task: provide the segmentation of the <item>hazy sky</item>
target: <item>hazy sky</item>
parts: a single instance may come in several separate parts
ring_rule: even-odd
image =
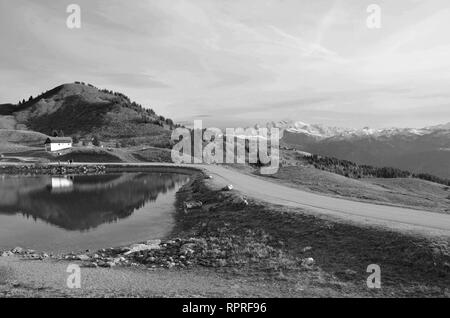
[[[191,0],[187,1],[169,0],[85,0],[0,0],[0,102],[14,102],[66,82],[85,81],[100,87],[121,91],[143,105],[151,106],[159,113],[179,121],[201,119],[211,125],[230,126],[285,119],[339,126],[355,127],[424,126],[450,121],[450,2],[446,0],[397,0],[393,1],[361,0]],[[81,6],[82,28],[74,31],[66,27],[66,6],[74,2]],[[377,3],[382,9],[382,29],[369,29],[366,24],[367,8],[370,3]]]

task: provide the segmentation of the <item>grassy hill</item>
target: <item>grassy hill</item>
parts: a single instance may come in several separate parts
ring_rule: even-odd
[[[333,196],[349,198],[353,200],[421,209],[441,213],[450,213],[450,180],[441,179],[428,175],[415,175],[407,171],[391,168],[379,168],[368,166],[360,166],[352,162],[329,157],[312,156],[301,151],[282,149],[281,154],[281,165],[277,173],[272,175],[260,175],[256,166],[249,166],[235,165],[233,166],[248,173],[255,174],[275,182],[307,191],[318,192]]]
[[[169,139],[173,125],[172,120],[156,115],[154,111],[131,101],[128,97],[120,93],[99,89],[93,86],[77,82],[77,83],[61,85],[38,96],[22,102],[17,105],[7,105],[0,108],[0,124],[2,119],[10,127],[13,121],[16,129],[36,131],[51,136],[55,131],[66,136],[75,136],[79,139],[90,139],[96,136],[102,141],[120,141],[123,145],[136,143],[135,139],[138,138],[140,143],[169,147]]]

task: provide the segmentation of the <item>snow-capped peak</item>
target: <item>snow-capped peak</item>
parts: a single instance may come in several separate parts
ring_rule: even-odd
[[[333,138],[360,137],[366,136],[381,137],[387,137],[397,135],[412,135],[421,136],[437,130],[450,130],[450,123],[443,125],[428,127],[420,129],[414,128],[396,128],[374,129],[369,127],[365,127],[361,129],[355,129],[336,127],[330,127],[318,124],[310,124],[299,121],[281,121],[277,123],[273,122],[267,125],[270,126],[279,128],[282,132],[287,131],[291,133],[303,134],[317,139]]]

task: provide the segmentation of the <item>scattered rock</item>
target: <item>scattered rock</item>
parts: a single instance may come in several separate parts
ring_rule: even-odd
[[[81,267],[88,268],[97,268],[98,266],[98,264],[94,262],[83,262],[81,265]]]
[[[90,257],[84,254],[80,255],[77,256],[78,260],[85,261],[91,260],[90,259]]]
[[[10,251],[14,254],[20,254],[24,253],[24,249],[20,247],[17,247],[13,249]]]
[[[228,185],[221,190],[223,191],[232,191],[234,189],[233,185]]]
[[[315,260],[314,259],[310,257],[311,258],[308,258],[302,259],[302,263],[301,261],[302,266],[306,267],[310,267],[314,265],[315,264]]]
[[[15,255],[10,251],[4,251],[6,252],[2,252],[0,256],[3,257],[9,257]]]
[[[232,204],[237,206],[244,207],[249,205],[249,204],[246,198],[239,196],[237,197],[232,200]]]
[[[184,202],[184,206],[185,210],[188,210],[200,208],[203,206],[203,203],[199,201],[186,201],[188,202]]]

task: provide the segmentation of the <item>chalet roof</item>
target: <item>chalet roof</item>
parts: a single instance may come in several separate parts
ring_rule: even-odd
[[[46,140],[45,144],[58,143],[72,143],[72,138],[68,137],[50,137]]]

